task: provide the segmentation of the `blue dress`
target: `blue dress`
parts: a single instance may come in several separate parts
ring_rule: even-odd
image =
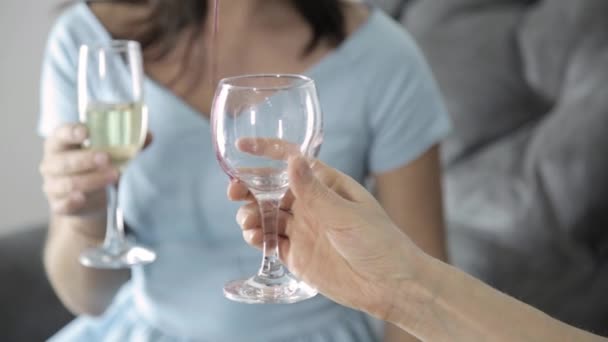
[[[138,241],[157,250],[158,261],[146,266],[133,268],[131,280],[123,286],[102,317],[79,317],[55,335],[50,341],[259,341],[368,342],[380,339],[376,323],[364,314],[341,306],[321,296],[297,304],[283,305],[248,305],[231,302],[223,297],[222,288],[226,281],[252,275],[259,266],[261,254],[245,244],[235,220],[235,214],[239,204],[229,202],[225,195],[228,179],[218,165],[212,148],[209,121],[165,88],[150,79],[145,79],[146,102],[150,112],[149,125],[155,141],[131,163],[123,177],[119,196],[125,217]],[[445,136],[449,128],[449,121],[428,68],[411,38],[402,28],[378,9],[374,9],[365,23],[334,51],[305,73],[316,81],[324,117],[324,142],[319,158],[362,182],[371,173],[378,174],[403,166],[423,153]],[[39,133],[44,136],[61,123],[78,121],[76,83],[78,49],[81,44],[110,40],[109,34],[85,4],[80,2],[64,12],[50,33],[43,65]]]

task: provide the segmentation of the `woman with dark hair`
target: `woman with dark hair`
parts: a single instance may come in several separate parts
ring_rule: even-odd
[[[224,198],[225,176],[215,161],[208,120],[215,81],[209,71],[215,69],[219,77],[258,73],[295,73],[308,75],[316,81],[324,117],[324,144],[319,157],[362,183],[368,175],[374,178],[377,197],[393,220],[427,253],[445,259],[437,144],[448,131],[449,123],[431,74],[408,34],[378,9],[353,1],[325,0],[221,0],[219,36],[212,40],[212,3],[201,0],[110,1],[79,2],[65,11],[56,23],[49,37],[42,72],[40,134],[45,137],[45,153],[40,167],[52,214],[44,256],[48,276],[58,296],[71,311],[81,316],[51,339],[55,341],[168,341],[179,340],[212,341],[381,341],[370,318],[320,296],[292,305],[245,305],[227,301],[220,292],[225,281],[238,278],[258,268],[259,256],[244,244],[232,216],[238,207]],[[105,225],[105,186],[117,182],[118,172],[110,166],[109,156],[80,148],[88,133],[78,122],[76,76],[78,48],[81,44],[107,42],[112,39],[138,40],[144,49],[146,104],[150,111],[149,126],[155,139],[121,176],[120,203],[130,233],[157,252],[156,262],[129,270],[100,270],[81,267],[77,259],[82,250],[102,242]],[[384,340],[393,341],[408,339],[397,330],[387,325]]]

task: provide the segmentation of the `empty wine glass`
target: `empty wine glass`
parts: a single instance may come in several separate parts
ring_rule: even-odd
[[[84,147],[93,150],[107,153],[110,157],[112,165],[122,173],[131,159],[139,152],[144,143],[147,132],[147,110],[143,100],[143,65],[140,45],[136,42],[115,40],[102,44],[80,46],[78,76],[78,105],[80,120],[87,126],[89,135]],[[82,265],[97,268],[124,268],[139,264],[146,264],[155,260],[156,254],[148,248],[134,244],[125,237],[123,216],[118,203],[118,184],[106,187],[108,202],[106,235],[102,246],[84,251],[79,258]]]
[[[261,213],[264,239],[262,264],[257,274],[250,278],[228,282],[224,288],[224,295],[231,300],[248,303],[293,303],[316,296],[317,291],[295,277],[284,267],[279,258],[277,226],[280,201],[288,190],[287,162],[289,157],[296,155],[312,156],[318,152],[322,138],[322,118],[314,82],[305,76],[284,74],[280,75],[247,75],[224,79],[219,83],[212,106],[212,129],[218,161],[225,172],[232,178],[243,182],[258,201]]]

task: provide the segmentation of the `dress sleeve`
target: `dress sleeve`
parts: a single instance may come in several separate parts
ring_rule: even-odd
[[[60,17],[52,29],[48,37],[43,59],[40,83],[40,102],[38,128],[38,133],[45,138],[58,126],[65,123],[78,121],[76,81],[78,47],[72,38],[66,23],[67,17]]]
[[[370,121],[372,140],[369,152],[369,168],[374,173],[383,173],[400,167],[417,158],[445,137],[450,129],[450,121],[442,101],[440,93],[427,64],[410,36],[406,35],[405,41],[394,49],[388,59],[378,65],[375,86],[370,91],[370,98],[374,101],[369,103]]]

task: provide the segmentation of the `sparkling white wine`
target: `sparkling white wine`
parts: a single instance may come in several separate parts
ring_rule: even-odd
[[[129,160],[132,159],[141,148],[145,140],[147,128],[147,115],[146,108],[140,103],[122,103],[118,104],[114,103],[94,103],[87,106],[85,123],[89,131],[88,147],[94,150],[107,152],[111,159],[112,165],[122,170]]]

